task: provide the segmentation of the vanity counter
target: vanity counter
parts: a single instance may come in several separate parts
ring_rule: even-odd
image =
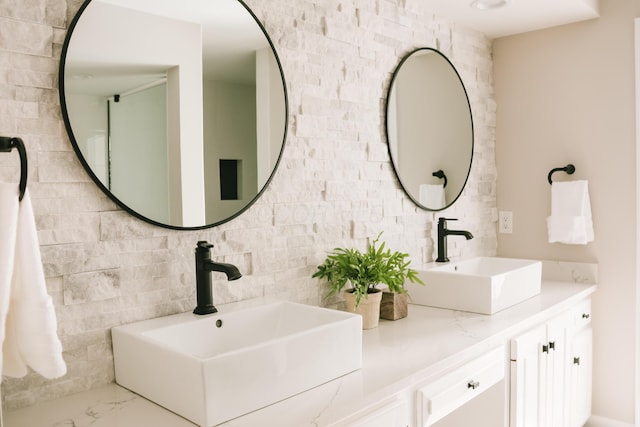
[[[224,427],[286,426],[305,426],[346,425],[353,412],[375,408],[386,399],[418,383],[423,383],[443,374],[453,367],[503,345],[509,338],[549,319],[570,308],[596,291],[595,280],[574,276],[567,281],[543,279],[541,294],[491,316],[415,305],[409,306],[409,317],[396,321],[381,320],[379,327],[363,332],[363,364],[362,369],[275,404],[223,424]],[[4,414],[4,427],[32,426],[37,427],[137,427],[141,425],[152,425],[156,427],[194,427],[192,423],[115,384],[111,384],[93,390],[9,412]]]

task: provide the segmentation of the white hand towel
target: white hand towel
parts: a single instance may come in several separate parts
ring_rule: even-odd
[[[3,340],[2,345],[2,375],[17,377],[27,375],[27,366],[47,378],[56,378],[66,374],[66,365],[62,357],[62,346],[57,334],[57,322],[53,303],[47,292],[34,216],[28,190],[19,204],[15,184],[0,184],[0,211],[5,212],[6,207],[17,206],[17,218],[12,222],[0,222],[3,237],[0,241],[0,250],[6,249],[12,263],[7,265],[10,276],[8,283],[3,270],[1,286],[0,317],[0,336]],[[5,233],[8,238],[14,237],[8,241],[4,239]],[[13,187],[13,193],[8,187]],[[0,262],[8,261],[3,258]]]
[[[17,184],[0,184],[0,343],[4,341],[5,335],[7,315],[11,296],[11,283],[12,279],[15,254],[15,245],[17,229],[17,222],[19,205],[18,200],[19,193]],[[0,368],[2,365],[2,352],[0,352]]]
[[[584,180],[579,181],[559,182],[553,182],[551,192],[551,214],[547,219],[549,243],[584,244],[594,240],[594,235],[590,200],[588,189],[588,181]]]
[[[420,184],[419,189],[419,201],[421,205],[431,209],[441,209],[446,206],[445,193],[444,188],[442,184]]]

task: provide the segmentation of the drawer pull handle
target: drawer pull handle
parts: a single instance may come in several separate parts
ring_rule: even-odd
[[[480,386],[480,383],[477,381],[470,381],[468,384],[468,388],[471,389],[475,390],[476,389]]]
[[[588,313],[583,313],[582,316],[583,319],[588,319],[590,318],[590,314]]]
[[[580,365],[580,357],[574,357],[573,359],[573,363],[576,365]]]
[[[542,345],[542,352],[547,353],[549,353],[550,350],[555,350],[555,342],[550,342],[545,345]]]

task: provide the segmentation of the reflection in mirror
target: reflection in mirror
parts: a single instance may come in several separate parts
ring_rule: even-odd
[[[171,228],[200,228],[220,224],[240,214],[257,199],[275,172],[284,144],[287,122],[286,90],[279,60],[264,29],[250,10],[240,0],[87,0],[80,9],[69,30],[63,51],[60,72],[60,95],[65,124],[78,156],[98,185],[113,199],[131,213],[152,223]]]
[[[465,88],[455,68],[443,54],[431,48],[420,48],[407,55],[398,66],[392,79],[387,100],[386,125],[389,152],[396,175],[408,196],[420,207],[435,211],[444,209],[454,203],[464,189],[470,170],[473,151],[473,126],[470,106]]]

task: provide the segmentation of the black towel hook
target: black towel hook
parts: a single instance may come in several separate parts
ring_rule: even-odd
[[[19,185],[19,201],[22,201],[26,190],[27,180],[27,174],[28,170],[27,163],[27,156],[25,147],[23,142],[21,138],[15,137],[0,137],[0,152],[10,152],[13,148],[17,149],[19,154],[21,167],[21,175]]]
[[[432,176],[442,179],[444,179],[443,189],[444,188],[446,188],[447,184],[447,178],[442,169],[432,173]]]
[[[555,168],[550,171],[548,175],[548,181],[550,185],[553,183],[552,178],[553,173],[561,171],[563,171],[570,175],[574,173],[575,171],[575,166],[572,164],[568,164],[567,166],[559,168]]]

